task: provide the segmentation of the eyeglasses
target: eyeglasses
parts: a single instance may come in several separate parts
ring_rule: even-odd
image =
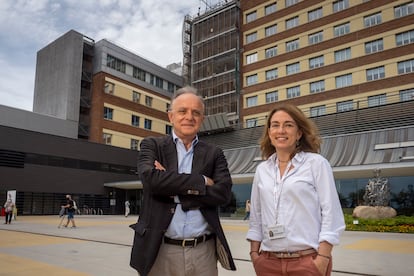
[[[297,128],[297,125],[295,123],[291,122],[288,122],[283,124],[275,123],[271,123],[269,129],[272,130],[276,130],[280,128],[287,130],[289,130]]]

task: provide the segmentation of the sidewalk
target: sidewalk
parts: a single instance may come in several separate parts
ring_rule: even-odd
[[[21,276],[31,275],[64,276],[100,276],[105,275],[129,276],[138,274],[129,265],[129,261],[133,232],[128,226],[137,220],[136,216],[125,217],[121,216],[79,216],[75,217],[78,228],[57,228],[60,220],[57,216],[20,216],[11,225],[0,223],[0,276],[6,275]],[[335,247],[333,252],[334,264],[334,276],[356,275],[371,276],[375,275],[388,276],[400,275],[405,276],[414,275],[414,234],[404,234],[360,232],[346,231],[342,237],[340,245]],[[250,276],[255,275],[249,256],[249,244],[245,239],[245,235],[248,228],[248,222],[240,220],[223,219],[222,224],[231,248],[238,270],[234,272],[225,270],[219,267],[219,276]]]

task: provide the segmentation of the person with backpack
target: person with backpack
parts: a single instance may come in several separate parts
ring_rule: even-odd
[[[76,228],[74,217],[74,214],[76,210],[75,207],[76,206],[74,201],[72,200],[71,195],[66,195],[66,205],[61,206],[61,207],[66,209],[67,213],[67,222],[64,226],[64,227],[68,227],[70,221],[72,225],[72,228]]]

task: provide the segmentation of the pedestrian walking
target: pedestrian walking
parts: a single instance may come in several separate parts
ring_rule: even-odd
[[[129,217],[128,216],[130,212],[130,203],[127,199],[125,202],[125,217]]]
[[[67,196],[66,194],[66,204],[60,207],[67,209],[66,210],[67,214],[67,222],[64,226],[64,227],[68,227],[68,226],[71,221],[72,227],[72,228],[76,228],[74,217],[74,214],[76,210],[74,206],[75,206],[75,204],[71,197],[72,196],[68,194]]]
[[[251,203],[250,205],[250,200],[246,200],[245,211],[245,216],[243,220],[246,220],[250,218],[250,207]]]
[[[5,203],[4,205],[5,211],[5,224],[11,224],[11,220],[12,220],[14,204],[10,195],[9,196],[9,197]]]

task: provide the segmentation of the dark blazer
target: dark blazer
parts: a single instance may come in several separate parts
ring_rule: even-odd
[[[194,154],[191,174],[179,174],[176,146],[171,136],[164,137],[147,137],[141,143],[138,164],[138,170],[143,186],[143,202],[138,221],[130,227],[135,230],[134,240],[131,255],[130,265],[134,268],[143,276],[148,274],[156,259],[164,235],[172,219],[176,206],[172,197],[178,195],[184,211],[189,209],[198,208],[215,233],[217,253],[222,266],[230,270],[236,270],[234,262],[219,219],[218,207],[230,203],[232,182],[225,157],[222,150],[211,144],[206,143],[200,140],[194,147]],[[154,164],[155,159],[165,167],[165,171],[155,169]],[[214,182],[214,186],[206,186],[204,176],[210,177]]]

